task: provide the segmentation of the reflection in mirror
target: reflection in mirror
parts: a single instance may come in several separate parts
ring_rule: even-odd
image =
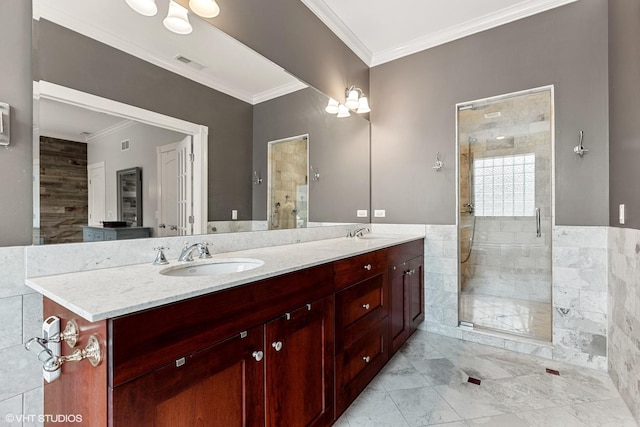
[[[193,33],[185,37],[170,33],[161,24],[169,1],[158,0],[159,13],[153,18],[141,17],[121,1],[99,0],[80,2],[73,0],[34,0],[34,79],[110,100],[208,129],[200,154],[202,172],[194,174],[194,197],[201,197],[203,206],[197,212],[193,233],[267,229],[268,142],[309,133],[308,163],[323,172],[323,181],[308,183],[308,226],[369,221],[368,217],[356,217],[356,210],[369,210],[369,123],[361,117],[340,120],[323,112],[328,98],[209,24],[190,14]],[[152,160],[154,173],[147,174],[148,166],[135,163],[114,166],[109,159],[88,158],[84,175],[104,172],[105,184],[113,183],[111,171],[137,166],[143,166],[143,225],[153,228],[152,236],[166,236],[191,233],[180,228],[179,219],[171,204],[163,207],[160,185],[171,185],[158,168],[172,169],[170,156],[162,160],[163,149],[150,143],[145,158]],[[91,217],[85,214],[84,225],[117,218],[117,208],[110,204],[107,190],[104,206],[87,200],[87,211],[93,209]],[[198,134],[169,126],[177,138],[159,145],[177,144],[181,136]],[[36,206],[34,210],[34,228],[41,228],[44,211]],[[65,224],[67,212],[59,209],[54,224]],[[34,121],[45,114],[41,104],[34,112]],[[127,157],[127,152],[118,147],[111,150]],[[264,178],[260,184],[254,175]],[[116,141],[119,146],[126,136]],[[87,125],[84,119],[76,122]]]
[[[142,216],[142,168],[138,167],[117,171],[117,183],[118,221],[125,224],[123,226],[137,227],[143,225]]]

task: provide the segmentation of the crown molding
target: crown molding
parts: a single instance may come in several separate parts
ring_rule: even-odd
[[[106,137],[115,133],[126,129],[136,125],[138,123],[132,120],[127,119],[107,127],[86,137],[86,142],[88,143],[96,140],[102,138]]]
[[[44,19],[65,27],[136,57],[157,66],[194,81],[208,87],[248,103],[252,105],[253,95],[197,71],[185,65],[174,64],[150,53],[141,47],[124,39],[116,34],[101,30],[87,23],[74,18],[50,5],[45,1],[38,1],[34,3],[38,12],[37,19]]]
[[[300,81],[293,81],[257,94],[252,98],[252,104],[254,105],[282,96],[304,89],[308,87],[307,85]]]
[[[323,0],[300,0],[361,59],[370,67],[383,64],[409,55],[477,33],[574,2],[579,0],[532,0],[525,3],[520,3],[446,29],[442,31],[424,36],[413,40],[404,45],[372,53],[362,42],[327,5]]]
[[[323,0],[301,0],[314,14],[368,66],[371,65],[373,54],[365,45],[332,10],[326,4]]]

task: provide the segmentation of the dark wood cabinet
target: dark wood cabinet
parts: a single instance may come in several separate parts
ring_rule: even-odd
[[[330,425],[334,417],[333,398],[333,361],[334,357],[333,336],[333,296],[311,303],[286,314],[266,324],[265,329],[265,354],[267,391],[266,396],[266,425],[274,427],[285,426],[291,427],[302,426],[323,426]]]
[[[395,247],[389,250],[390,319],[389,323],[390,337],[390,354],[395,353],[413,333],[424,319],[424,282],[423,241],[417,241]]]
[[[61,378],[45,386],[45,408],[47,413],[80,413],[95,426],[121,427],[142,425],[151,427],[222,426],[316,427],[329,426],[360,393],[423,319],[423,239],[329,263],[99,322],[91,323],[45,298],[44,316],[57,315],[64,320],[75,319],[81,327],[81,344],[93,330],[103,339],[104,361],[95,369],[87,363],[64,364]]]
[[[196,426],[251,426],[264,424],[264,379],[263,332],[262,327],[257,327],[229,339],[180,358],[172,363],[110,390],[111,414],[109,426],[191,427]]]

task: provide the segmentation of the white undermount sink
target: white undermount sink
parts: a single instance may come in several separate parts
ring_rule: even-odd
[[[364,235],[357,237],[357,239],[366,240],[372,240],[385,239],[389,239],[393,237],[391,237],[382,235],[368,234],[364,234]]]
[[[161,270],[160,274],[168,276],[186,277],[209,276],[242,272],[254,269],[264,265],[264,261],[258,259],[242,258],[230,258],[228,259],[219,259],[182,265],[168,268]]]

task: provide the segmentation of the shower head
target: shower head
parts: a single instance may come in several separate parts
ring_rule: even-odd
[[[471,135],[468,139],[469,144],[470,143],[474,143],[478,141],[477,138],[476,138],[472,136]]]

